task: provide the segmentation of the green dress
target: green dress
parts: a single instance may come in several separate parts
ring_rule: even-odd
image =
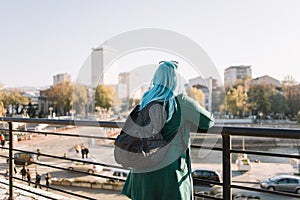
[[[140,173],[136,170],[132,169],[127,178],[125,184],[121,193],[134,200],[188,200],[193,199],[193,187],[191,175],[191,162],[189,152],[190,142],[190,133],[192,125],[198,128],[206,130],[214,124],[214,119],[211,113],[210,113],[203,108],[194,100],[184,95],[178,95],[176,98],[177,106],[170,121],[165,124],[162,130],[163,139],[169,140],[175,133],[176,135],[173,139],[163,161],[159,167],[154,171]]]

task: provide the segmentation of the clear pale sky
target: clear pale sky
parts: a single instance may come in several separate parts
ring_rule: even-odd
[[[215,64],[221,76],[223,77],[224,69],[232,65],[252,65],[253,78],[267,74],[281,81],[286,75],[291,75],[300,83],[300,0],[251,0],[247,1],[233,0],[220,1],[214,0],[204,1],[179,1],[173,0],[161,1],[157,0],[149,1],[131,1],[113,0],[109,1],[91,0],[18,0],[0,0],[0,83],[6,87],[33,86],[44,86],[52,84],[52,76],[59,73],[69,73],[75,79],[85,60],[91,52],[91,48],[96,47],[114,35],[140,28],[158,28],[172,30],[184,35],[198,43],[207,53]]]

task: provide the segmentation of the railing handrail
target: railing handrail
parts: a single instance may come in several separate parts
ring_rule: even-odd
[[[291,138],[300,139],[300,129],[275,128],[263,127],[237,127],[216,125],[210,128],[208,133],[217,134],[228,134],[232,136],[239,136],[260,137],[284,138]],[[0,117],[0,121],[5,122],[31,123],[48,124],[62,125],[85,126],[99,127],[108,128],[123,128],[124,122],[109,121],[77,120],[54,119],[36,118],[22,118],[4,117]],[[201,131],[198,132],[201,133]]]

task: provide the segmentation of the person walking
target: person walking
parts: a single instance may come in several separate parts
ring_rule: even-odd
[[[90,149],[86,148],[85,149],[84,153],[86,158],[88,158],[89,150]]]
[[[79,144],[75,144],[74,147],[74,148],[77,154],[78,152],[79,154],[80,149],[80,145]]]
[[[29,187],[31,183],[31,173],[29,169],[27,169],[27,180]]]
[[[82,159],[87,158],[88,158],[88,154],[89,152],[88,148],[87,148],[83,145],[82,144],[81,149]]]
[[[45,177],[47,190],[47,192],[50,185],[51,181],[51,177],[50,173],[47,173]]]
[[[24,165],[21,170],[20,173],[22,177],[22,180],[26,180],[26,176],[27,172],[25,165]]]
[[[168,141],[167,150],[162,160],[153,167],[142,169],[131,169],[121,193],[133,200],[189,200],[193,199],[193,186],[191,174],[190,141],[190,132],[198,129],[207,130],[214,124],[214,119],[212,114],[199,105],[199,103],[184,94],[175,94],[180,82],[179,78],[177,74],[178,63],[174,61],[163,61],[160,64],[153,77],[150,88],[143,96],[140,102],[139,108],[140,110],[155,103],[162,106],[162,112],[151,113],[151,106],[149,110],[149,115],[151,119],[155,118],[155,120],[159,119],[163,125],[160,131],[164,139]]]
[[[39,173],[37,171],[36,173],[35,184],[35,188],[39,187],[41,189],[42,188],[40,183],[41,179],[41,177]]]
[[[0,138],[2,149],[3,151],[3,147],[4,147],[6,142],[5,137],[2,133],[0,136]]]
[[[6,171],[4,175],[5,179],[8,180],[9,178],[9,170],[7,168]]]
[[[37,153],[36,156],[38,157],[36,157],[39,162],[40,154],[41,154],[40,149],[37,149]]]
[[[84,159],[85,155],[85,146],[83,145],[82,144],[81,149],[82,159]]]

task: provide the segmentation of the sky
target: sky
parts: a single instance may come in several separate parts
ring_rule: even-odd
[[[251,65],[253,78],[268,75],[281,81],[289,74],[300,83],[300,0],[234,0],[220,1],[214,0],[206,1],[202,0],[188,1],[166,0],[141,1],[135,0],[126,1],[116,0],[107,1],[95,0],[28,0],[24,1],[18,0],[0,0],[0,84],[5,87],[15,87],[30,86],[37,87],[51,85],[53,80],[53,75],[61,73],[69,73],[74,80],[93,49],[112,37],[125,32],[143,28],[156,28],[174,31],[189,38],[202,47],[215,65],[219,73],[223,78],[225,68],[235,65]]]

